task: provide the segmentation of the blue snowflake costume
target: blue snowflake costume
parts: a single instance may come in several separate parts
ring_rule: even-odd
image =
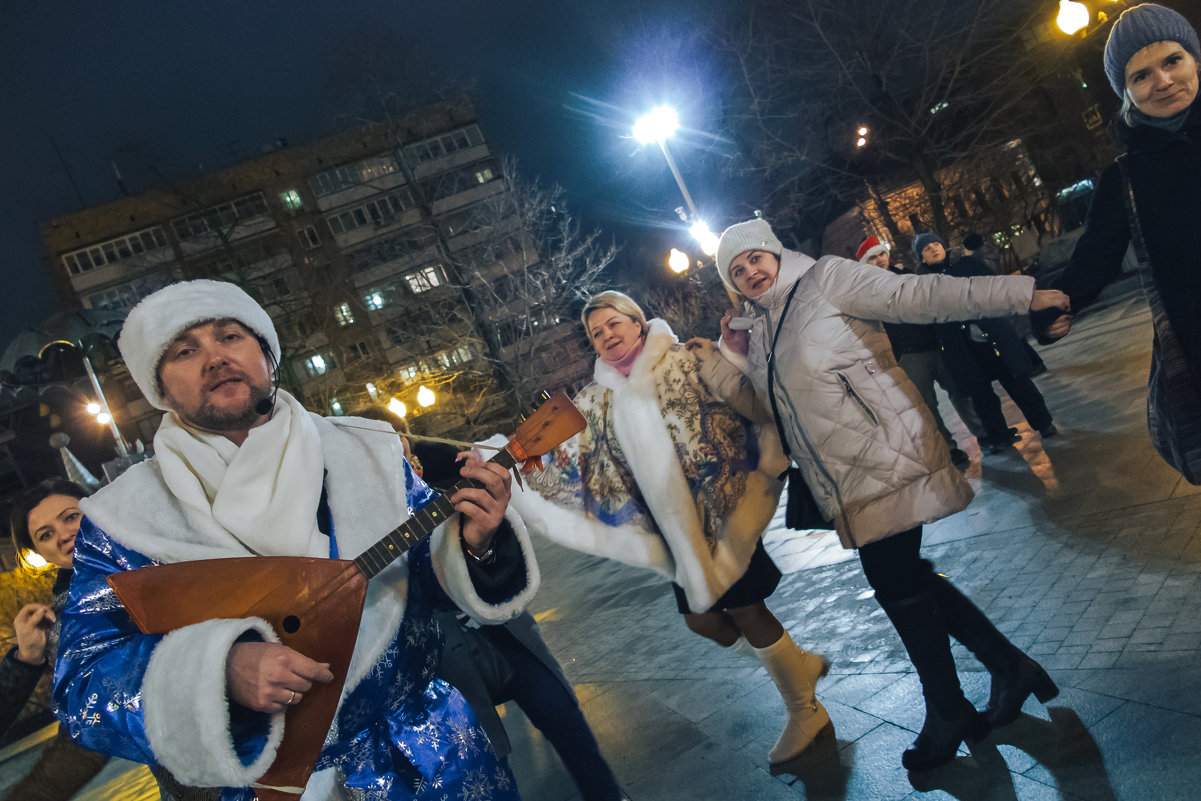
[[[185,785],[217,786],[221,801],[253,800],[252,782],[272,761],[283,731],[283,716],[248,711],[225,697],[225,658],[231,644],[249,635],[278,641],[264,620],[208,621],[163,635],[142,635],[105,582],[109,574],[167,561],[183,561],[212,555],[213,545],[189,531],[153,460],[135,467],[85,504],[86,518],[76,542],[75,574],[63,619],[61,657],[55,672],[55,699],[60,717],[74,739],[94,750],[165,768]],[[333,799],[515,801],[519,798],[509,767],[495,756],[481,727],[459,692],[434,677],[442,636],[431,614],[435,608],[457,606],[484,622],[502,622],[521,612],[538,585],[537,569],[524,527],[513,519],[513,531],[525,564],[524,588],[508,600],[489,604],[473,588],[453,520],[373,579],[341,703],[302,801]],[[412,473],[387,425],[364,420],[329,420],[315,416],[325,457],[326,483],[334,552],[351,559],[432,498],[433,492]],[[123,535],[124,522],[131,530],[171,532],[141,538]],[[164,554],[172,540],[180,559]],[[225,549],[224,556],[250,556]]]

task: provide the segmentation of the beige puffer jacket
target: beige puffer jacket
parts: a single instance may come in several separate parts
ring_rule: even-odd
[[[1028,312],[1035,280],[1027,277],[954,278],[940,275],[901,275],[843,258],[824,257],[816,262],[803,254],[784,250],[777,291],[767,308],[759,307],[746,360],[721,349],[728,360],[710,359],[708,381],[728,400],[752,388],[761,405],[767,406],[767,356],[792,283],[800,281],[781,330],[777,347],[776,403],[793,456],[822,510],[835,521],[844,548],[855,548],[963,510],[973,497],[968,484],[951,462],[948,450],[915,386],[896,362],[881,322],[923,323],[1005,316]],[[741,376],[728,365],[730,361],[743,370]]]

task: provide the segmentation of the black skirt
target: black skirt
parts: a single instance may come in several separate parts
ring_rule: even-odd
[[[780,571],[766,551],[761,540],[757,543],[746,571],[707,611],[717,611],[754,605],[768,598],[775,590],[782,576]],[[694,612],[689,608],[684,589],[673,581],[671,585],[674,592],[680,614],[689,614]]]

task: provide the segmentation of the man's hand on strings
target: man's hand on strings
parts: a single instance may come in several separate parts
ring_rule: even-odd
[[[266,642],[239,642],[230,649],[226,667],[227,689],[229,698],[244,706],[259,712],[276,713],[284,711],[288,706],[298,704],[315,683],[329,683],[334,677],[327,663],[319,663],[282,644]]]
[[[460,477],[473,479],[482,484],[483,488],[466,488],[458,490],[450,499],[457,512],[463,515],[461,532],[464,543],[471,552],[478,554],[486,552],[491,544],[493,536],[502,521],[511,496],[511,477],[508,471],[494,462],[485,462],[477,449],[459,454],[459,459],[463,460]]]

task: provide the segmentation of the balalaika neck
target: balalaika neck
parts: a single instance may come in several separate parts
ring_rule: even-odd
[[[473,479],[461,479],[445,492],[440,494],[412,514],[407,521],[360,554],[353,562],[369,580],[431,533],[435,528],[455,513],[449,499],[459,490],[465,488],[483,488],[483,483]],[[489,460],[507,470],[513,467],[517,460],[506,448]]]

